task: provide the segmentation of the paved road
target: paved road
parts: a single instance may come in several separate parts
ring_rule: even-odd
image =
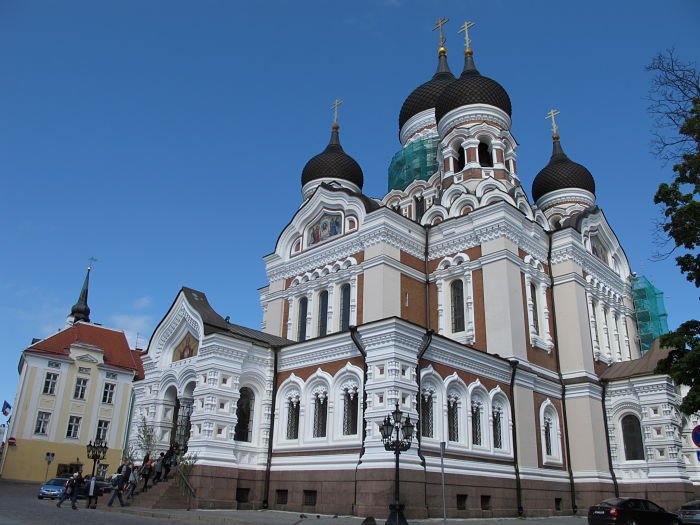
[[[98,510],[84,509],[84,502],[79,502],[80,509],[74,512],[67,501],[61,508],[56,508],[54,500],[37,500],[38,484],[19,483],[0,480],[0,525],[166,525],[171,522],[178,525],[361,525],[364,519],[350,516],[337,517],[309,515],[302,519],[299,513],[269,511],[223,511],[201,510],[186,511],[174,510],[156,510],[133,507],[107,509],[105,500],[101,498]],[[587,523],[585,517],[558,517],[520,520],[516,519],[493,519],[447,520],[448,525],[582,525]],[[440,525],[444,522],[440,519],[410,520],[411,525]],[[385,516],[377,520],[377,525],[384,525]]]

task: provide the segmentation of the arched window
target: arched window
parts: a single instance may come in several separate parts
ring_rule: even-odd
[[[237,414],[237,423],[234,432],[234,440],[239,441],[252,442],[253,420],[254,398],[254,392],[249,388],[243,387],[240,391],[240,396],[237,405],[236,416]]]
[[[302,341],[306,340],[306,324],[308,309],[308,300],[306,297],[302,297],[299,301],[298,324],[298,335],[297,340]]]
[[[425,391],[421,396],[421,436],[430,438],[434,437],[433,407],[433,398],[432,393],[428,391]]]
[[[562,460],[560,441],[561,440],[560,433],[559,418],[556,410],[553,404],[547,399],[541,406],[540,411],[540,422],[541,452],[544,464],[561,464]]]
[[[464,289],[462,280],[456,279],[450,284],[452,323],[452,333],[464,332],[465,328],[464,303]]]
[[[457,398],[450,398],[448,401],[448,437],[449,441],[455,442],[459,441],[459,406]]]
[[[466,159],[465,152],[464,148],[460,146],[458,149],[458,154],[456,170],[455,172],[461,172],[465,167],[466,163]]]
[[[425,198],[421,195],[417,195],[419,196],[414,197],[415,208],[416,212],[415,220],[418,222],[421,220],[425,212]]]
[[[326,437],[327,415],[327,392],[320,392],[314,395],[314,412],[313,433],[313,437]]]
[[[635,415],[629,414],[622,418],[621,423],[625,454],[625,459],[628,461],[639,460],[645,460],[640,421]]]
[[[537,288],[534,283],[530,283],[530,293],[532,305],[532,318],[534,331],[536,334],[540,334],[539,323],[539,308],[537,298]]]
[[[344,393],[343,428],[343,435],[353,435],[357,434],[358,410],[358,391],[354,388],[352,389],[346,389]]]
[[[299,435],[299,401],[297,397],[289,397],[287,403],[287,422],[286,439],[298,439]]]
[[[345,331],[349,329],[350,323],[350,295],[351,289],[350,284],[347,283],[342,285],[340,290],[341,294],[341,304],[340,331]]]
[[[471,419],[472,441],[472,445],[482,446],[482,420],[481,416],[483,408],[481,401],[477,400],[473,400],[471,406]]]
[[[483,167],[493,167],[493,162],[491,153],[489,149],[489,145],[484,142],[480,142],[478,148],[479,163]]]
[[[328,291],[324,290],[319,294],[318,321],[318,335],[319,337],[327,335],[327,327],[328,305]]]
[[[499,405],[495,405],[492,410],[492,426],[494,449],[503,449],[503,408]]]
[[[545,452],[547,456],[553,456],[553,435],[552,437],[553,429],[553,422],[551,417],[545,414],[544,423],[544,430],[545,448]]]

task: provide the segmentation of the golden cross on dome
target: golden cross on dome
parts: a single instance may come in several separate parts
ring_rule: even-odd
[[[333,111],[334,109],[334,124],[337,124],[338,120],[338,107],[342,104],[343,100],[337,99],[333,102],[332,107]]]
[[[470,49],[471,47],[471,40],[469,37],[469,29],[475,25],[475,23],[470,21],[466,21],[461,27],[458,31],[460,33],[465,33],[465,49]]]
[[[446,43],[446,39],[444,36],[443,30],[443,26],[450,20],[446,18],[438,18],[436,24],[432,29],[433,31],[438,30],[439,30],[439,40],[440,47],[444,47],[445,41]]]
[[[94,257],[90,256],[92,257],[88,258],[89,263],[88,270],[92,270],[92,267],[94,262],[98,262],[98,259]]]
[[[558,135],[558,127],[555,120],[555,116],[560,114],[560,112],[554,108],[550,110],[550,111],[545,118],[546,119],[551,119],[552,121],[552,129],[553,135]]]

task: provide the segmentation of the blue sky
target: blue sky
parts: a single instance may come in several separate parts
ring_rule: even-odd
[[[535,174],[547,163],[551,152],[550,127],[544,116],[552,106],[562,111],[558,121],[566,154],[589,168],[596,180],[598,201],[627,252],[632,268],[666,291],[671,327],[698,313],[697,290],[682,278],[672,260],[654,261],[656,224],[661,213],[651,200],[658,183],[671,178],[671,167],[650,155],[652,123],[646,112],[650,75],[643,70],[656,53],[672,46],[685,61],[698,61],[700,4],[694,1],[640,2],[451,1],[257,2],[149,0],[0,1],[0,169],[3,199],[0,208],[0,321],[5,366],[0,370],[0,399],[14,400],[19,355],[34,337],[45,337],[62,327],[80,288],[89,256],[98,258],[91,280],[92,321],[126,330],[132,343],[143,347],[183,284],[204,291],[217,311],[237,323],[258,328],[262,319],[257,288],[266,284],[262,257],[272,251],[278,235],[300,204],[300,175],[305,162],[324,148],[329,136],[333,99],[343,98],[340,114],[342,144],[364,169],[366,194],[379,198],[386,192],[388,163],[399,147],[397,117],[404,98],[435,72],[437,35],[430,30],[438,16],[450,18],[446,31],[450,65],[455,73],[461,72],[463,40],[456,30],[465,19],[477,22],[471,32],[477,68],[506,87],[513,102],[513,132],[518,142],[519,173],[528,194]]]

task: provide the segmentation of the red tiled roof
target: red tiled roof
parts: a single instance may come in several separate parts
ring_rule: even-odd
[[[136,350],[131,350],[132,356],[137,367],[137,370],[135,378],[137,380],[143,380],[145,377],[145,373],[143,369],[141,358],[143,351],[138,349]]]
[[[123,332],[88,323],[78,322],[73,326],[35,343],[28,348],[28,352],[44,353],[67,356],[69,355],[69,348],[72,344],[80,342],[98,347],[103,351],[103,357],[105,364],[134,371],[143,377],[143,371],[139,355],[130,349],[126,337]]]

